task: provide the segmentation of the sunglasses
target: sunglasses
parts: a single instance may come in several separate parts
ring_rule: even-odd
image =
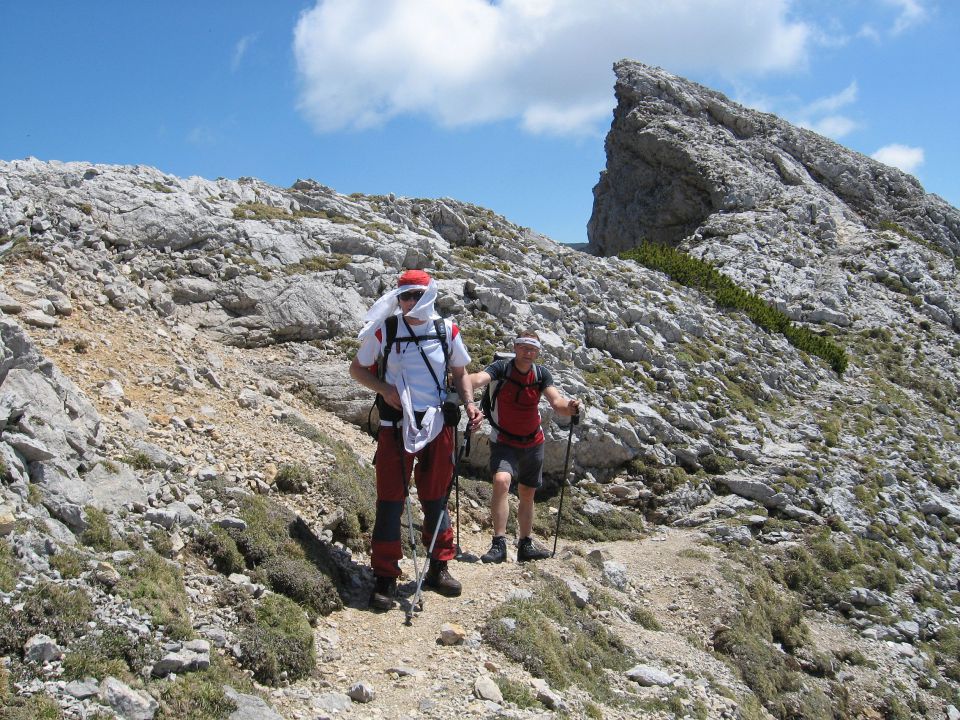
[[[403,301],[418,300],[424,295],[424,291],[420,290],[416,291],[407,291],[399,294],[398,298]]]

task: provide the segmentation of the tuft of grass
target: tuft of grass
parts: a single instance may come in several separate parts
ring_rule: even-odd
[[[299,494],[307,491],[314,481],[313,474],[308,467],[300,463],[281,465],[277,473],[275,480],[275,484],[278,490],[285,493]]]
[[[0,538],[0,591],[6,592],[10,592],[14,589],[19,572],[19,565],[13,555],[9,545],[6,540]]]
[[[148,549],[137,550],[134,558],[117,568],[122,578],[116,589],[119,596],[129,599],[134,606],[148,614],[156,624],[165,626],[167,634],[176,639],[188,639],[194,637],[188,607],[189,603],[181,574],[176,564],[166,560],[155,551]]]
[[[241,632],[239,640],[244,664],[253,674],[256,680],[267,685],[276,685],[283,679],[296,680],[308,676],[315,664],[315,652],[313,632],[302,609],[295,603],[282,595],[271,594],[266,596],[256,608],[255,621]]]
[[[161,650],[142,638],[131,636],[120,627],[108,627],[102,630],[96,630],[72,644],[63,662],[64,677],[68,680],[78,680],[88,677],[102,679],[108,676],[113,676],[128,682],[135,680],[143,667],[159,656]]]
[[[697,289],[712,298],[718,306],[744,312],[754,323],[768,331],[783,334],[791,344],[800,350],[824,359],[840,377],[849,363],[845,350],[831,340],[823,337],[805,328],[794,325],[785,313],[773,307],[756,295],[740,287],[708,262],[700,260],[669,246],[655,243],[644,242],[637,247],[619,254],[621,258],[634,261],[648,268],[662,272],[678,283]]]
[[[82,543],[96,550],[103,551],[110,551],[119,549],[111,531],[109,521],[105,512],[92,506],[86,506],[84,509],[87,523],[87,527],[79,537]]]
[[[609,683],[607,671],[624,671],[632,665],[629,649],[598,620],[591,617],[589,609],[577,607],[564,583],[554,577],[542,577],[532,598],[511,600],[495,608],[482,631],[484,639],[499,651],[522,665],[534,676],[546,679],[552,688],[560,690],[575,685],[600,702],[615,700],[615,695]],[[511,630],[503,620],[512,620],[516,626]]]

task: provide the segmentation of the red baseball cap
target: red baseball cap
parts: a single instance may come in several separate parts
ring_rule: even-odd
[[[401,274],[398,280],[398,287],[410,285],[417,286],[428,286],[431,281],[429,274],[422,270],[408,270]]]

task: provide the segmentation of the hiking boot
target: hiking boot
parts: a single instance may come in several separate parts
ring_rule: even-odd
[[[518,540],[517,561],[520,562],[533,561],[551,558],[551,552],[533,542],[532,538],[528,537]]]
[[[447,562],[431,558],[428,570],[423,582],[425,586],[432,589],[440,594],[450,597],[455,597],[460,595],[462,591],[462,584],[452,577],[447,568]]]
[[[480,558],[481,562],[486,563],[503,563],[507,558],[506,536],[494,536],[490,549]]]
[[[386,611],[392,608],[395,603],[396,589],[396,578],[391,577],[375,576],[375,585],[369,600],[369,608],[380,611]]]

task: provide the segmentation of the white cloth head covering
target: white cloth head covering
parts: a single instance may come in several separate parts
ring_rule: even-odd
[[[399,294],[410,291],[423,290],[424,294],[413,308],[408,312],[408,316],[425,321],[439,319],[439,315],[435,311],[434,305],[438,294],[436,281],[431,279],[428,285],[404,285],[387,292],[372,305],[365,316],[365,323],[358,336],[361,341],[373,333],[386,318],[392,315],[401,315],[398,299]]]

